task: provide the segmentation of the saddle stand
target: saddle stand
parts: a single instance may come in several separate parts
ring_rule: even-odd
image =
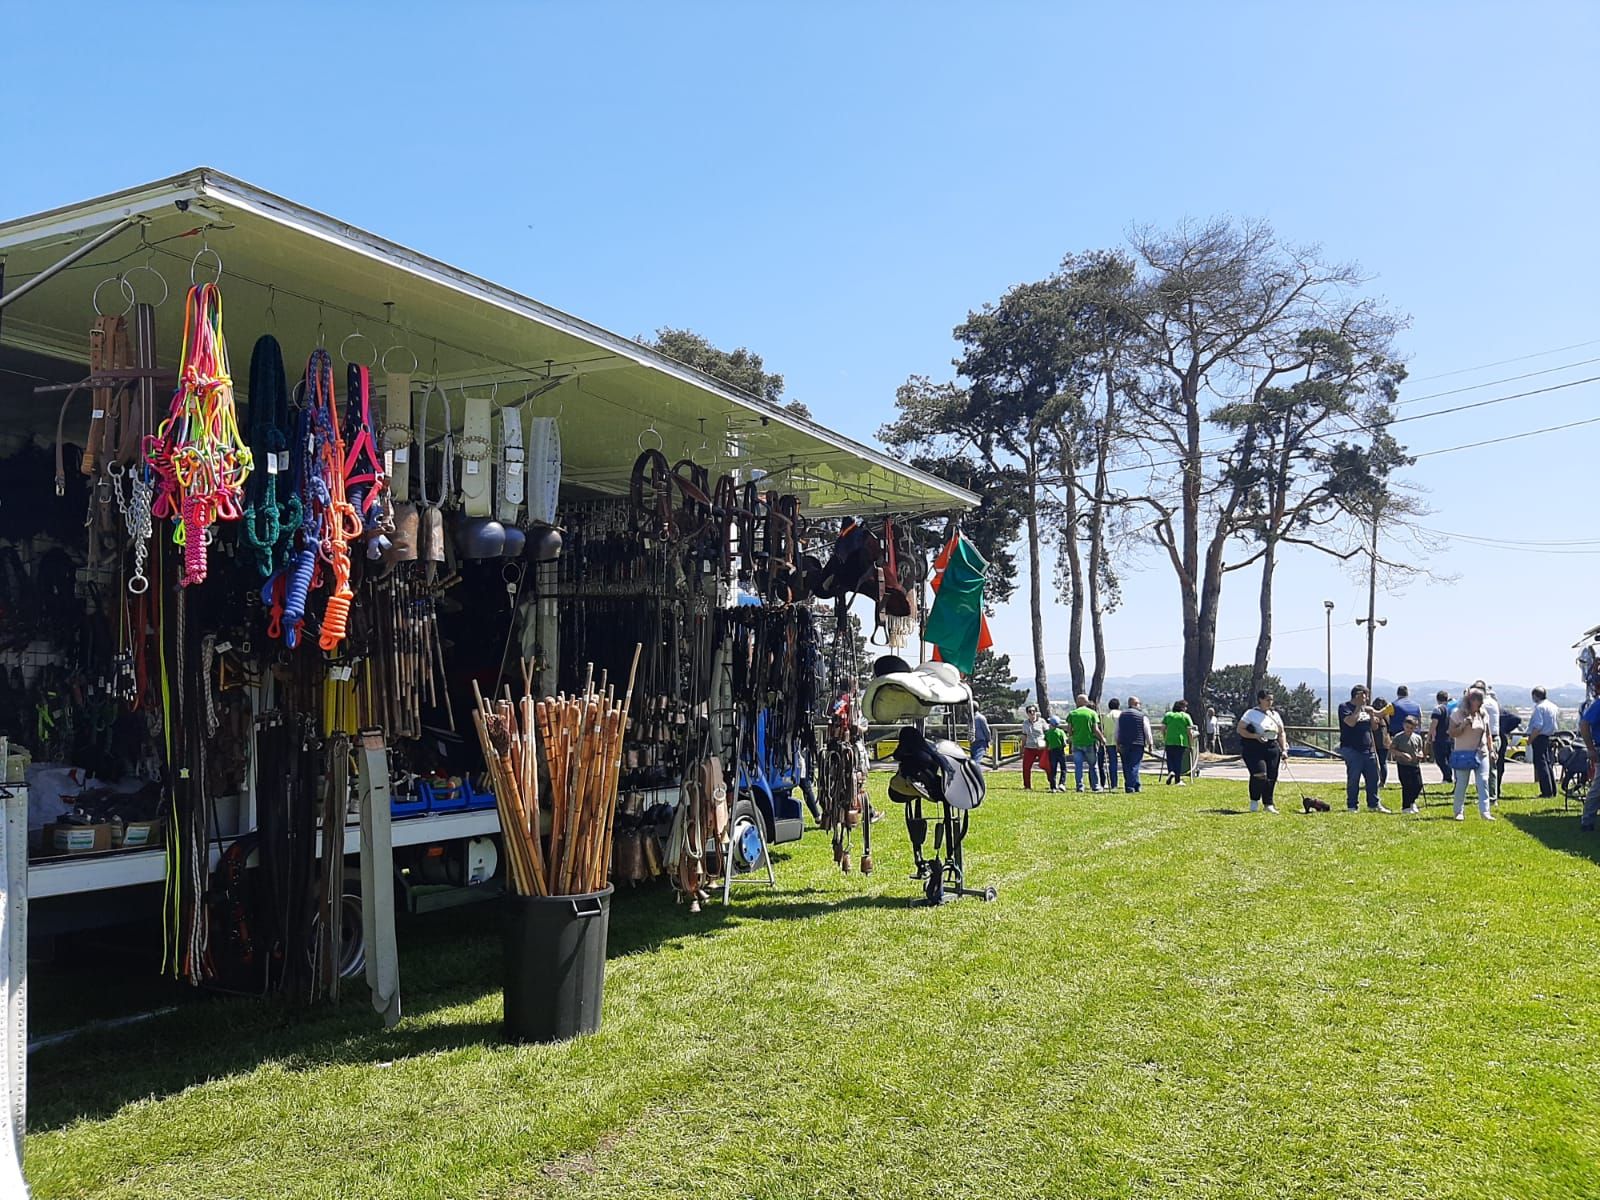
[[[934,857],[930,859],[923,855],[929,823],[922,811],[923,797],[919,794],[905,803],[906,823],[913,850],[915,871],[910,878],[924,882],[924,899],[918,903],[937,906],[963,896],[973,896],[988,902],[996,900],[995,887],[975,888],[965,886],[963,844],[969,821],[969,812],[956,809],[946,801],[941,803],[942,816],[934,828]]]
[[[904,805],[916,871],[911,878],[924,882],[924,903],[933,907],[963,896],[977,897],[987,902],[997,898],[994,887],[968,887],[965,880],[964,840],[969,827],[971,810],[981,804],[985,790],[982,772],[961,747],[952,742],[930,743],[916,726],[903,727],[894,757],[900,767],[889,786],[890,797]],[[923,800],[938,802],[942,812],[934,828],[933,857],[924,855],[930,823],[923,810]]]

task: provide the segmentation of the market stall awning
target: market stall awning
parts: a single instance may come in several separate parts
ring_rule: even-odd
[[[629,339],[211,169],[199,168],[160,182],[0,224],[1,295],[12,294],[91,239],[126,225],[78,261],[0,310],[0,355],[14,382],[47,362],[83,364],[96,298],[104,311],[120,311],[126,300],[116,276],[123,271],[140,300],[156,301],[170,288],[160,323],[162,363],[177,362],[183,297],[198,251],[197,277],[211,279],[220,257],[227,329],[232,333],[236,376],[242,376],[250,342],[260,332],[275,332],[291,358],[322,342],[334,353],[408,369],[415,354],[418,376],[494,394],[499,404],[532,404],[537,415],[560,416],[566,481],[591,492],[622,492],[639,449],[659,442],[669,458],[691,456],[718,469],[762,470],[778,477],[772,486],[804,494],[812,512],[931,512],[959,510],[977,503],[972,494],[719,381]]]

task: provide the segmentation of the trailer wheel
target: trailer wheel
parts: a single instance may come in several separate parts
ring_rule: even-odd
[[[345,867],[339,911],[341,924],[338,952],[338,970],[340,978],[347,979],[362,975],[365,965],[365,951],[361,883],[359,867]],[[312,946],[318,937],[320,917],[315,917],[312,926]],[[308,944],[307,955],[309,960],[313,949]]]
[[[747,796],[742,795],[735,804],[730,819],[730,834],[732,866],[741,871],[753,871],[763,866],[764,848],[767,836],[763,817],[757,805]]]

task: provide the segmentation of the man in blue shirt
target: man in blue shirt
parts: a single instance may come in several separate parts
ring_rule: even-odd
[[[1358,812],[1361,780],[1366,782],[1368,809],[1375,812],[1392,812],[1381,801],[1379,794],[1379,767],[1374,738],[1377,719],[1375,711],[1368,702],[1369,694],[1365,686],[1357,685],[1352,689],[1350,701],[1339,705],[1340,737],[1339,753],[1346,763],[1347,789],[1347,811]]]
[[[1529,742],[1529,752],[1541,798],[1554,798],[1557,794],[1552,737],[1557,730],[1558,709],[1547,698],[1547,691],[1543,686],[1532,688],[1533,710],[1528,719],[1526,730]]]
[[[1597,755],[1595,740],[1595,729],[1600,726],[1600,698],[1588,704],[1582,711],[1579,726],[1579,733],[1588,752],[1591,776],[1591,781],[1580,819],[1580,830],[1593,832],[1596,827],[1596,817],[1600,810],[1600,771],[1596,771]]]
[[[1409,698],[1409,688],[1405,685],[1398,685],[1388,724],[1391,737],[1404,732],[1406,716],[1417,718],[1419,730],[1423,724],[1420,706]]]

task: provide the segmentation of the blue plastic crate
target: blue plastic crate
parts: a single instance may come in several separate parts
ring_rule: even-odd
[[[486,780],[477,787],[473,787],[469,778],[466,782],[468,794],[468,802],[467,807],[472,810],[491,810],[496,808],[497,802],[494,793],[486,788]]]
[[[470,788],[464,783],[453,786],[435,785],[423,780],[418,780],[417,787],[419,797],[426,797],[428,812],[437,813],[464,811],[468,808]]]
[[[428,799],[419,792],[415,793],[395,794],[391,792],[391,818],[401,818],[425,814],[428,810]]]

